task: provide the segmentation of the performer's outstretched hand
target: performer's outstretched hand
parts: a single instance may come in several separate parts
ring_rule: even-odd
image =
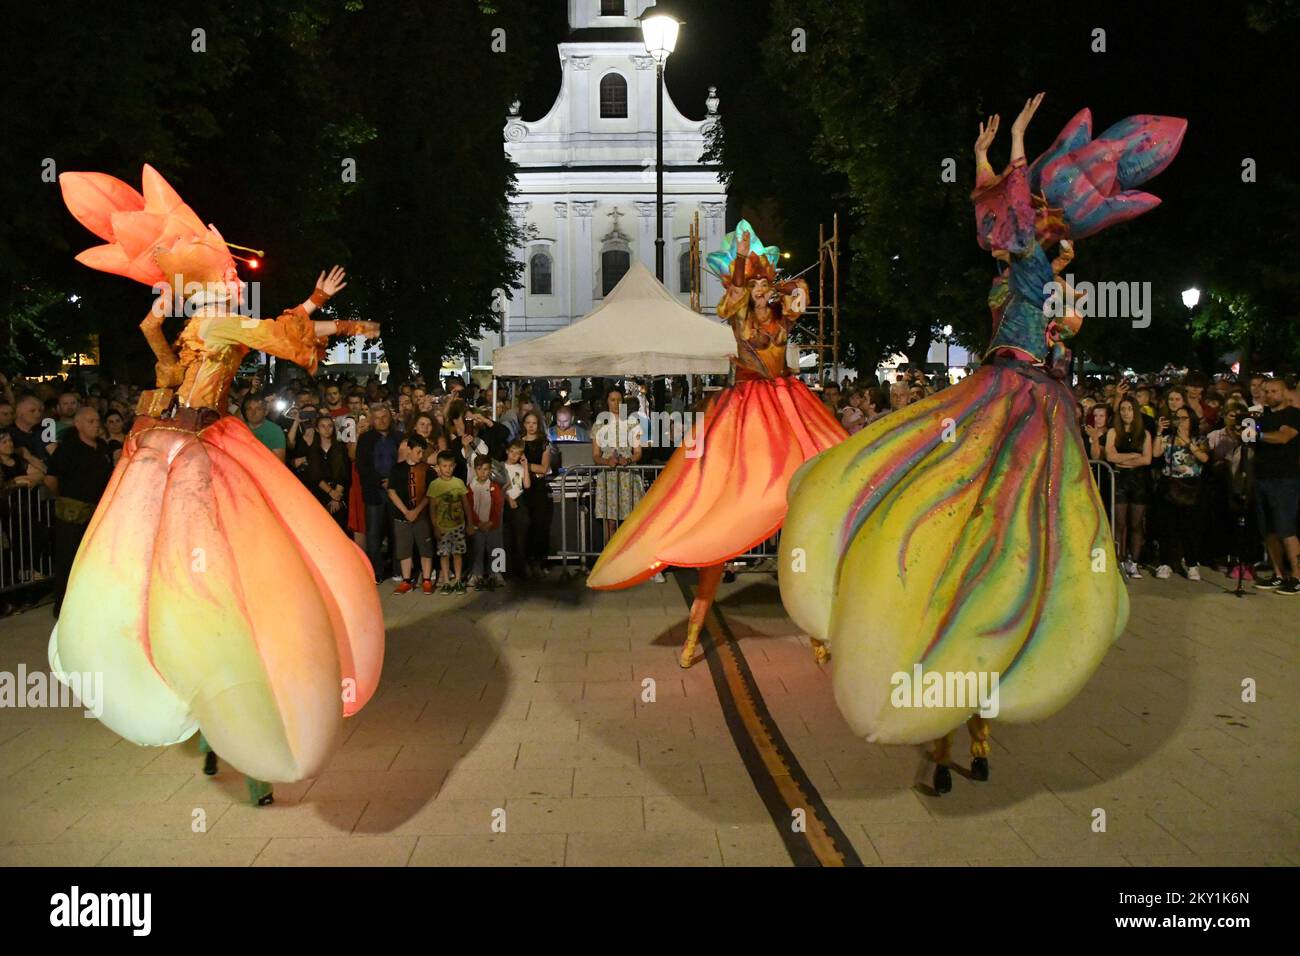
[[[344,268],[336,265],[330,270],[328,276],[323,270],[319,275],[315,287],[331,298],[346,287]]]
[[[1045,92],[1041,92],[1027,100],[1021,112],[1013,123],[1012,128],[1012,134],[1023,136],[1026,129],[1035,112],[1045,96]]]
[[[1041,92],[1026,101],[1025,105],[1011,127],[1012,145],[1011,160],[1013,163],[1025,159],[1024,144],[1024,133],[1035,112],[1042,101],[1045,93]]]
[[[998,114],[994,114],[984,123],[980,124],[979,134],[975,143],[974,150],[977,161],[982,162],[987,161],[987,152],[996,136],[1001,118]]]
[[[751,243],[751,237],[749,231],[742,232],[737,242],[737,257],[744,259],[749,255]]]

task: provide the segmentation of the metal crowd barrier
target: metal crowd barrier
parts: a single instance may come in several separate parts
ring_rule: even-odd
[[[593,465],[576,465],[561,470],[551,481],[552,502],[557,507],[553,519],[550,559],[560,563],[565,572],[591,567],[603,548],[607,533],[605,519],[596,515],[597,483],[603,480],[616,487],[620,473],[630,473],[640,482],[644,493],[663,470],[663,465],[602,466]],[[732,571],[773,572],[778,551],[779,533],[750,551],[737,557],[728,566]],[[1101,494],[1108,522],[1113,529],[1115,508],[1114,470],[1108,462],[1090,459],[1091,475]],[[616,530],[621,521],[615,520],[612,527]]]
[[[1108,522],[1113,532],[1115,509],[1115,469],[1106,461],[1090,459],[1089,463],[1093,480],[1101,495]]]
[[[53,525],[53,500],[42,487],[16,487],[0,500],[0,593],[26,587],[49,578],[53,573],[52,529]]]
[[[627,474],[640,483],[643,495],[663,470],[664,464],[619,466],[577,465],[565,468],[551,480],[552,501],[556,508],[553,519],[550,559],[559,563],[566,572],[590,567],[601,553],[607,538],[606,519],[596,514],[598,486],[601,482],[607,483],[611,497],[616,495],[618,485]],[[764,564],[775,564],[778,537],[773,537],[729,563],[729,568],[738,571],[762,569]],[[612,519],[612,530],[616,531],[622,519]]]

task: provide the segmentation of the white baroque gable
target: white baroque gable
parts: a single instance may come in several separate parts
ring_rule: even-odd
[[[516,259],[524,264],[523,288],[512,293],[502,334],[480,342],[480,356],[490,360],[491,348],[545,334],[586,316],[602,298],[609,279],[605,269],[630,260],[643,262],[653,273],[655,250],[656,69],[641,40],[637,18],[654,5],[653,0],[624,0],[622,16],[602,15],[602,0],[569,0],[570,35],[557,46],[562,72],[560,91],[549,111],[538,120],[524,120],[517,102],[511,106],[503,127],[505,151],[517,165],[518,195],[512,198],[511,211],[530,236],[516,251]],[[700,119],[687,118],[664,92],[664,285],[685,303],[681,257],[688,244],[690,227],[698,213],[704,252],[720,247],[725,218],[726,191],[715,168],[701,164],[708,129],[719,120],[719,102],[714,89],[695,110]],[[600,81],[615,75],[626,85],[626,116],[601,117]],[[705,274],[703,304],[711,312],[722,291],[717,279]]]

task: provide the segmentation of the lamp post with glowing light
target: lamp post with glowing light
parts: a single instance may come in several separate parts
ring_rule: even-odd
[[[664,66],[669,55],[673,52],[682,21],[656,7],[649,10],[639,19],[645,48],[656,64],[656,239],[655,244],[656,276],[661,283],[664,279],[663,190],[663,86]]]
[[[952,385],[950,353],[951,347],[951,339],[953,332],[953,327],[950,325],[945,325],[942,330],[945,340],[945,385]]]
[[[1184,305],[1188,310],[1188,333],[1195,339],[1194,331],[1191,327],[1191,322],[1195,315],[1201,296],[1201,291],[1193,286],[1182,291],[1181,298]],[[1200,343],[1198,358],[1204,367],[1210,367],[1212,355],[1208,354],[1211,344],[1207,340]]]

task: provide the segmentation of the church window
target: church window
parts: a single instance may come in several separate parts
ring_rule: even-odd
[[[630,266],[630,251],[619,249],[610,249],[602,253],[601,262],[602,297],[607,296],[626,273]]]
[[[690,250],[688,246],[681,254],[679,258],[679,292],[684,293],[691,293],[691,285]]]
[[[628,97],[626,80],[620,75],[616,73],[610,73],[601,79],[599,87],[600,101],[600,118],[626,118],[628,114]]]
[[[600,15],[620,17],[625,16],[626,12],[626,0],[601,0],[600,7]]]
[[[552,263],[551,258],[546,252],[538,251],[531,256],[529,264],[530,268],[529,292],[533,295],[552,295]]]

